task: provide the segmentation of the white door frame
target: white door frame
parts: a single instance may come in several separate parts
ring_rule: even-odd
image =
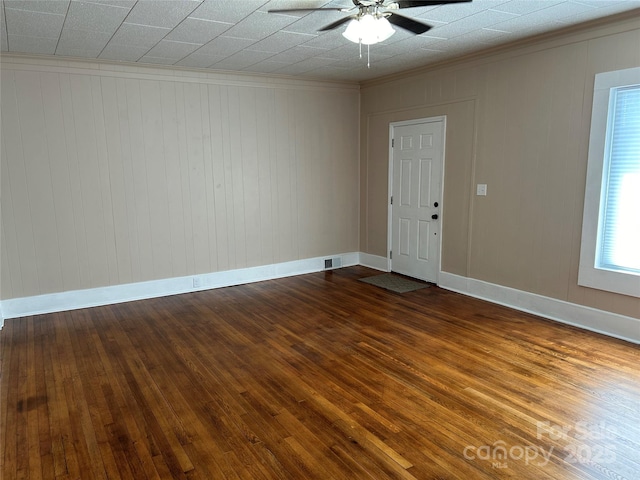
[[[440,238],[438,242],[439,255],[438,256],[438,266],[436,274],[437,278],[436,284],[439,284],[439,274],[441,271],[442,247],[443,229],[443,214],[444,180],[446,152],[446,115],[394,122],[389,123],[389,160],[388,183],[388,196],[387,203],[388,207],[387,248],[387,271],[391,271],[392,267],[392,260],[390,254],[392,246],[392,232],[393,228],[392,219],[392,209],[391,198],[393,194],[393,149],[392,142],[394,138],[394,127],[427,123],[442,123],[443,130],[442,155],[442,173],[440,195],[438,201],[441,206],[439,218],[440,220]]]

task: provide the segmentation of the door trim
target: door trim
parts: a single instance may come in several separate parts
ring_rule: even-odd
[[[392,260],[390,256],[390,252],[392,247],[392,231],[393,227],[392,222],[392,208],[391,199],[393,192],[393,148],[392,143],[394,136],[394,128],[403,126],[430,123],[442,123],[442,169],[441,185],[439,203],[444,207],[443,200],[444,194],[444,182],[446,151],[446,115],[438,116],[393,122],[389,123],[388,158],[388,193],[387,204],[388,208],[387,219],[387,250],[386,254],[387,260],[387,271],[392,271]],[[436,273],[436,284],[439,284],[439,279],[441,270],[442,254],[443,225],[444,215],[444,208],[440,209],[440,237],[438,243],[438,267]]]

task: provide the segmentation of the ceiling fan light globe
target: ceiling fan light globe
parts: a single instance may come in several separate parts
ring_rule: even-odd
[[[358,19],[351,20],[343,34],[344,37],[353,42],[368,45],[376,44],[385,40],[392,36],[396,32],[385,17],[377,17],[367,14]]]
[[[352,19],[348,24],[345,30],[342,35],[347,39],[352,42],[356,43],[360,43],[362,37],[361,32],[360,22],[356,19]]]

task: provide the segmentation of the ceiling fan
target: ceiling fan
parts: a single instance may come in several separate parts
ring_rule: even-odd
[[[435,6],[439,5],[471,2],[473,0],[397,0],[393,1],[385,0],[352,0],[354,7],[345,8],[333,7],[303,8],[273,9],[267,12],[272,13],[280,13],[310,11],[330,11],[351,12],[357,9],[356,13],[345,17],[323,27],[318,31],[326,31],[334,29],[353,20],[344,35],[356,43],[372,44],[381,41],[380,36],[387,34],[387,38],[393,34],[393,29],[388,25],[389,23],[418,35],[424,33],[433,27],[411,18],[398,14],[394,10],[409,8]],[[364,38],[360,30],[351,38],[347,35],[351,26],[370,24],[372,26],[376,21],[378,25],[377,29],[382,32],[377,36]],[[386,32],[383,31],[386,26]]]

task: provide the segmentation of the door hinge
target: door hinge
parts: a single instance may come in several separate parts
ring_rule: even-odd
[[[392,148],[394,148],[395,144],[395,139],[392,139]]]
[[[390,199],[390,204],[393,205],[393,196],[391,196]]]
[[[391,260],[392,258],[392,252],[391,250],[389,254],[390,258]]]

